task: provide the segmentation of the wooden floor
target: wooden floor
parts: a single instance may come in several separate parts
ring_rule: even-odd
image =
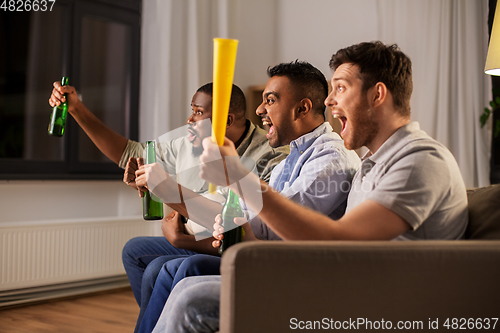
[[[3,310],[0,310],[0,333],[81,333],[125,333],[134,331],[135,323],[139,312],[139,308],[130,289],[84,297],[64,300]]]

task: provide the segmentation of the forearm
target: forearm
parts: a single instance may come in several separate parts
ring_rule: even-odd
[[[168,178],[159,186],[152,189],[152,192],[161,199],[164,203],[184,216],[188,218],[210,230],[212,229],[216,215],[220,213],[222,209],[221,204],[206,198],[201,195],[182,186],[175,182],[172,178]],[[179,199],[179,197],[173,193],[180,193],[180,201],[172,199]]]
[[[277,192],[273,190],[265,183],[261,182],[262,201],[255,200],[256,196],[248,196],[247,204],[257,212],[260,208],[259,217],[277,234],[284,240],[390,240],[400,235],[409,229],[409,224],[396,214],[385,207],[371,200],[367,200],[351,210],[339,220],[333,220],[320,213],[298,204],[282,196]]]
[[[82,103],[78,102],[76,106],[70,110],[70,113],[79,125],[84,131],[101,152],[115,163],[118,164],[128,140],[108,127],[101,121]]]

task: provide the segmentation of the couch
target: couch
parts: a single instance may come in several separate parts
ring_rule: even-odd
[[[500,185],[468,190],[469,210],[469,223],[464,240],[448,241],[395,242],[381,241],[306,241],[242,243],[231,247],[222,258],[221,271],[222,275],[220,333],[244,333],[338,330],[378,331],[391,330],[405,330],[409,332],[436,332],[466,329],[472,333],[490,327],[500,331],[500,312]]]

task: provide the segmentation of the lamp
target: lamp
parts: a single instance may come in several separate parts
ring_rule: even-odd
[[[493,75],[500,76],[500,5],[497,5],[496,8],[492,28],[486,62],[485,67],[485,73],[489,75]]]
[[[497,5],[495,11],[490,38],[490,40],[484,72],[489,75],[500,76],[500,5]],[[490,116],[496,111],[500,109],[500,96],[496,96],[496,98],[494,93],[493,100],[489,103],[492,108],[485,108],[483,113],[480,117],[481,127],[485,126]],[[500,118],[495,120],[495,123],[493,127],[493,137],[496,138],[500,136]]]

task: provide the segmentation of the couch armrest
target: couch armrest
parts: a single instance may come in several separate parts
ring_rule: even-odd
[[[500,318],[500,241],[349,242],[313,242],[309,241],[293,242],[266,241],[237,244],[228,250],[222,258],[221,270],[222,280],[220,333],[287,332],[302,325],[335,325],[330,319],[337,320],[342,323],[364,319],[375,325],[390,321],[394,329],[398,321],[421,322],[425,330],[429,330],[429,322],[438,319],[439,330],[445,330],[442,325],[447,318]],[[500,329],[500,321],[495,328]]]

